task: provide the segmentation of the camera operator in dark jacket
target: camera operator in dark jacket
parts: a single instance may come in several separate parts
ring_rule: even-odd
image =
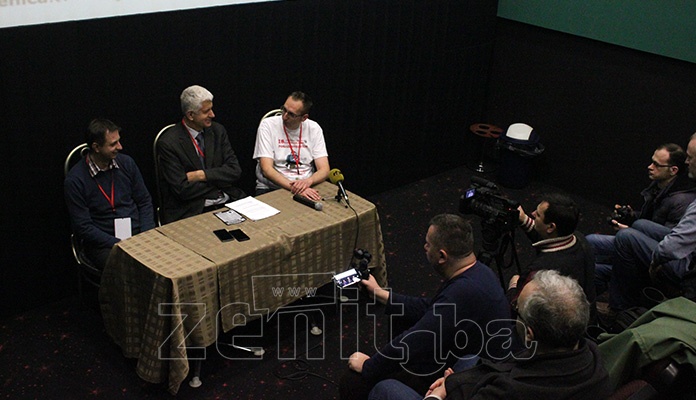
[[[562,275],[571,277],[577,281],[583,289],[591,307],[591,321],[595,316],[595,300],[596,294],[594,282],[594,256],[591,248],[581,233],[575,231],[579,218],[579,210],[575,202],[567,196],[556,194],[550,194],[542,198],[535,211],[529,216],[519,207],[519,221],[521,225],[536,251],[536,257],[527,267],[527,272],[512,277],[508,286],[508,297],[513,303],[526,283],[532,279],[535,272],[539,270],[556,270]]]

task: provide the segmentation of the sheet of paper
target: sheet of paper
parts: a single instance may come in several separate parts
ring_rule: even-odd
[[[248,197],[229,203],[225,204],[225,206],[236,211],[251,220],[255,221],[269,217],[279,213],[280,211],[269,205],[260,201],[254,197],[248,196]]]

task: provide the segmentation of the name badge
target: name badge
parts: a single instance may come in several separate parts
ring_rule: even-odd
[[[114,224],[115,236],[119,239],[123,240],[132,237],[131,221],[131,217],[126,218],[118,218],[114,219]]]

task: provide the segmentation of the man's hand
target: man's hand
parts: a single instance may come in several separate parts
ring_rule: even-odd
[[[303,193],[304,192],[309,188],[311,187],[313,182],[310,177],[302,180],[292,181],[290,183],[291,188],[291,192],[294,194],[302,194],[308,197],[310,197]]]
[[[519,222],[520,224],[524,224],[526,220],[527,217],[525,212],[522,206],[518,206],[519,216]]]
[[[193,182],[206,181],[206,176],[204,170],[198,170],[194,171],[191,171],[186,174],[188,182]]]
[[[617,231],[628,228],[630,226],[623,224],[622,224],[617,221],[613,219],[611,221],[613,227],[615,231]]]
[[[380,287],[376,281],[373,275],[369,275],[368,279],[364,279],[359,282],[367,289],[367,290],[370,295],[381,303],[386,304],[389,298],[389,291],[386,290]]]
[[[517,287],[518,281],[520,277],[520,275],[513,275],[510,280],[508,286],[508,290],[512,289]]]
[[[360,373],[362,372],[364,362],[370,358],[369,356],[363,353],[359,352],[354,352],[350,357],[348,363],[349,368],[354,371]]]
[[[294,194],[299,194],[311,200],[316,201],[320,201],[322,200],[321,196],[318,191],[310,187],[307,187],[301,190],[297,190],[298,185],[295,185],[295,182],[291,182],[291,187],[293,195]],[[296,181],[296,182],[300,182],[301,181]]]
[[[450,375],[454,372],[452,368],[448,368],[444,373],[443,377],[438,379],[432,384],[430,386],[428,391],[425,396],[426,397],[432,394],[444,399],[446,397],[446,393],[444,385],[445,378]]]

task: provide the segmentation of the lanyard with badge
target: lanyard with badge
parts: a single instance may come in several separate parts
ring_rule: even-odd
[[[298,177],[300,174],[300,152],[302,145],[302,123],[300,123],[300,128],[297,153],[293,149],[289,135],[284,123],[283,125],[283,129],[294,160],[296,165]]]
[[[123,218],[114,218],[114,228],[115,236],[119,239],[125,239],[132,236],[131,219],[130,217],[125,217]],[[113,213],[116,214],[115,199],[115,188],[114,169],[110,167],[111,179],[111,192],[109,196],[97,179],[95,174],[94,180],[100,191],[111,207]]]

